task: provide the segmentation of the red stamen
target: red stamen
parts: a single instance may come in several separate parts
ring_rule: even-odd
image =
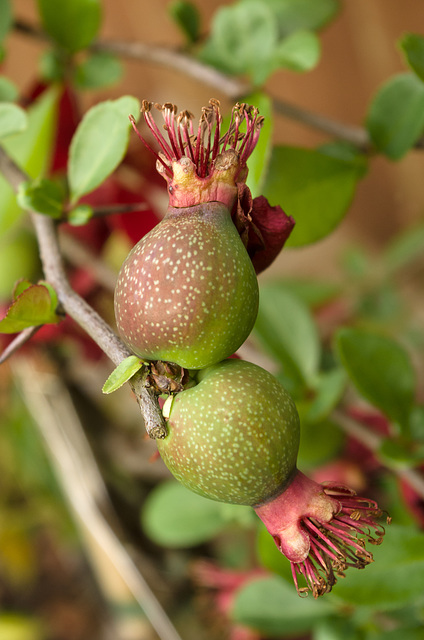
[[[145,146],[156,158],[163,166],[170,177],[173,175],[171,170],[167,164],[163,160],[160,156],[148,143],[141,135],[137,128],[136,123],[134,117],[130,114],[129,119],[134,130],[137,135],[142,142]]]
[[[344,487],[319,485],[297,471],[291,482],[280,495],[268,502],[255,508],[257,515],[261,518],[280,549],[290,561],[295,585],[300,596],[310,590],[315,598],[331,590],[338,577],[344,577],[344,571],[349,567],[363,568],[373,561],[373,556],[365,547],[365,542],[380,544],[385,529],[373,519],[383,515],[375,501],[356,496],[353,491]],[[306,581],[307,588],[299,587],[297,575],[302,575]]]
[[[144,116],[146,123],[152,132],[157,141],[161,147],[166,157],[170,161],[172,161],[173,156],[171,147],[167,143],[155,122],[150,112],[144,112]],[[156,108],[160,109],[162,105],[155,105]]]
[[[219,106],[219,102],[214,102],[213,106],[215,111],[215,120],[216,124],[214,136],[214,141],[212,151],[212,161],[217,157],[219,151],[220,129],[221,124],[222,120],[220,113]]]
[[[165,126],[172,149],[174,153],[174,159],[179,160],[184,154],[184,149],[181,155],[178,147],[178,143],[175,131],[175,113],[176,107],[169,103],[163,104],[163,115],[165,122]]]
[[[310,540],[312,544],[312,540],[328,555],[333,559],[337,560],[340,554],[338,547],[330,540],[325,536],[321,530],[312,523],[310,519],[305,519],[304,524],[309,528],[326,543],[327,547],[323,544],[316,538]],[[331,550],[332,548],[335,553],[335,555]]]

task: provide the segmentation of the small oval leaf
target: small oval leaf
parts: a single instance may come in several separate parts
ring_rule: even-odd
[[[321,52],[321,46],[319,38],[315,33],[305,30],[299,30],[289,35],[281,41],[276,49],[275,60],[278,66],[289,69],[293,71],[302,72],[311,70],[318,64]]]
[[[33,181],[24,182],[20,184],[17,194],[17,200],[19,204],[24,210],[28,210],[43,214],[55,219],[60,219],[62,215],[65,194],[62,188],[58,183],[48,179],[41,178]]]
[[[32,282],[26,279],[21,279],[16,283],[14,288],[13,291],[13,299],[14,301],[27,289],[32,286],[34,286]]]
[[[99,51],[92,54],[77,67],[75,75],[75,82],[77,87],[81,89],[97,89],[107,87],[116,83],[121,79],[123,72],[122,65],[119,59],[115,55],[108,52]]]
[[[132,114],[137,118],[140,110],[140,104],[138,100],[130,96],[124,96],[114,101],[105,101],[91,108],[84,116],[71,142],[68,169],[68,174],[72,200],[73,205],[83,195],[87,194],[98,186],[112,173],[122,160],[126,151],[129,138],[130,124],[128,116]]]
[[[366,125],[373,143],[379,150],[393,160],[399,160],[417,141],[424,131],[424,84],[414,73],[403,73],[389,79],[378,91],[371,102],[366,121]]]
[[[9,308],[5,317],[0,322],[0,333],[17,333],[29,327],[47,324],[54,324],[59,322],[62,318],[55,313],[57,298],[55,293],[55,299],[52,298],[50,284],[48,287],[44,284],[36,284],[25,288],[16,298]]]
[[[399,41],[399,45],[405,55],[406,60],[409,66],[420,79],[424,82],[424,36],[420,34],[410,33],[406,33]]]
[[[200,15],[199,10],[194,3],[190,2],[187,0],[172,0],[172,2],[168,4],[167,9],[169,14],[184,34],[189,44],[193,43],[199,38],[200,32]]]
[[[101,0],[60,0],[60,9],[56,0],[38,0],[39,13],[45,30],[49,35],[61,49],[71,53],[81,50],[88,46],[96,36],[100,27],[102,14]]]
[[[21,132],[27,128],[27,116],[25,111],[20,107],[13,103],[7,102],[0,102],[0,139]]]
[[[257,336],[269,354],[282,364],[285,373],[299,383],[309,382],[317,372],[320,358],[320,345],[316,327],[309,311],[305,304],[290,291],[286,289],[282,283],[278,282],[264,283],[261,287],[259,309],[254,331]]]
[[[0,76],[0,102],[14,102],[18,99],[19,91],[17,87],[10,79],[5,76]]]
[[[223,504],[197,495],[173,480],[161,484],[150,493],[143,510],[142,517],[143,526],[148,536],[157,543],[171,547],[181,548],[188,547],[208,541],[228,525],[229,519],[228,509],[241,510],[250,508]]]
[[[287,214],[295,219],[296,224],[285,246],[302,246],[316,241],[328,235],[339,223],[346,213],[354,195],[357,182],[362,175],[363,167],[359,167],[356,160],[351,162],[329,156],[318,150],[281,146],[274,147],[264,188],[264,194],[272,205],[279,204]]]
[[[318,601],[311,598],[299,598],[293,585],[290,585],[278,576],[272,576],[252,580],[245,585],[237,592],[232,611],[232,616],[235,621],[254,629],[267,636],[274,637],[287,636],[302,634],[312,630],[319,620],[334,612],[334,607],[327,601]]]
[[[40,95],[30,106],[27,110],[28,125],[25,131],[5,139],[2,145],[11,158],[33,179],[44,173],[48,165],[53,148],[55,128],[60,91],[58,87],[51,87]],[[16,201],[15,193],[2,175],[0,175],[0,192],[2,196],[0,200],[0,234],[2,234],[12,226],[22,212]]]
[[[87,204],[80,204],[69,211],[67,218],[68,223],[74,226],[81,226],[86,224],[90,221],[93,216],[94,212],[93,208]]]
[[[123,360],[112,372],[104,384],[102,390],[103,393],[108,394],[113,392],[119,388],[141,369],[144,363],[145,362],[133,354]]]
[[[361,394],[390,418],[406,428],[409,421],[409,415],[413,404],[416,380],[414,371],[408,355],[402,347],[388,337],[361,329],[345,329],[339,331],[336,337],[336,344],[341,361],[358,390]]]
[[[325,25],[335,18],[341,7],[339,0],[304,0],[260,0],[270,7],[274,13],[281,35],[287,35],[300,29],[317,30],[322,29]]]
[[[0,45],[11,28],[13,23],[12,4],[11,0],[0,0]]]

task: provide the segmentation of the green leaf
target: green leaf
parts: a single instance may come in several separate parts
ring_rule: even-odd
[[[262,285],[260,291],[260,300],[258,314],[254,330],[256,335],[269,354],[281,363],[288,375],[293,377],[298,383],[309,382],[318,370],[320,355],[320,344],[316,327],[309,311],[302,301],[295,296],[279,282],[269,282]]]
[[[343,161],[355,166],[358,172],[358,177],[363,177],[366,175],[368,168],[368,159],[356,146],[344,141],[333,141],[319,146],[317,150],[324,155]]]
[[[312,31],[300,30],[289,35],[281,41],[276,49],[275,61],[278,67],[283,67],[298,72],[308,71],[314,68],[318,63],[321,52],[320,40]]]
[[[344,619],[334,618],[319,621],[314,630],[313,640],[364,640],[364,636],[361,628],[355,627],[354,621],[353,617],[347,617],[345,613]]]
[[[60,5],[60,11],[58,8],[57,0],[38,0],[39,13],[45,30],[54,41],[59,48],[64,48],[68,53],[73,53],[87,47],[97,35],[101,23],[102,13],[102,9],[100,0],[61,0]]]
[[[415,519],[409,506],[406,504],[403,485],[394,473],[390,474],[379,475],[379,495],[385,495],[385,501],[384,506],[392,519],[392,522],[402,526],[414,527],[416,523]]]
[[[300,598],[293,585],[289,585],[279,577],[275,576],[251,580],[237,592],[232,611],[232,617],[234,621],[254,629],[267,636],[286,637],[293,634],[302,634],[312,630],[318,621],[332,614],[334,610],[331,604],[327,601],[322,600],[318,601],[311,598]]]
[[[329,371],[320,372],[317,376],[314,385],[315,396],[309,405],[307,413],[305,417],[309,423],[317,422],[327,417],[335,407],[343,395],[347,380],[346,372],[341,368],[335,368]]]
[[[383,153],[393,160],[399,160],[417,141],[423,133],[424,125],[424,84],[414,73],[403,73],[395,76],[390,79],[380,88],[370,104],[366,120],[366,124],[372,141],[379,151]]]
[[[48,165],[53,146],[59,93],[58,88],[51,88],[43,93],[27,110],[28,125],[26,130],[3,141],[2,145],[5,150],[30,177],[35,178],[44,173]],[[0,234],[2,234],[13,225],[22,212],[16,201],[15,192],[0,174],[0,192],[2,196],[0,203]]]
[[[414,446],[413,450],[398,439],[385,439],[382,443],[377,453],[379,458],[385,466],[391,469],[403,469],[420,465],[424,462],[424,446],[418,447]]]
[[[63,55],[63,51],[55,49],[49,49],[51,50],[44,51],[40,57],[39,62],[39,68],[41,77],[48,83],[61,82],[65,80],[68,72],[68,59]]]
[[[337,298],[341,292],[341,286],[333,282],[308,279],[290,278],[285,278],[281,281],[286,290],[291,292],[305,303],[309,307],[313,309],[319,308]]]
[[[385,250],[383,254],[383,259],[388,269],[392,273],[407,266],[413,261],[422,257],[422,252],[424,244],[424,223],[414,225],[414,226],[398,234]]]
[[[259,85],[263,83],[274,68],[274,53],[278,40],[278,28],[272,11],[260,0],[244,0],[229,6],[221,7],[215,12],[211,28],[211,35],[205,46],[200,53],[202,59],[228,73],[235,74],[249,73],[254,84]]]
[[[0,303],[9,301],[15,283],[21,278],[25,278],[36,279],[40,272],[40,263],[38,253],[38,245],[35,237],[31,230],[27,229],[17,229],[0,237]]]
[[[14,301],[27,289],[33,286],[33,283],[25,278],[23,278],[17,282],[13,290],[13,299]]]
[[[416,381],[415,374],[408,355],[402,347],[392,340],[384,336],[360,329],[341,329],[336,336],[336,345],[341,361],[359,392],[370,402],[377,407],[391,419],[406,427],[414,398]]]
[[[73,226],[81,226],[87,224],[92,217],[94,213],[93,209],[90,205],[82,204],[77,206],[70,211],[67,216],[67,222]]]
[[[340,0],[301,0],[262,0],[273,12],[278,24],[279,30],[281,35],[286,35],[299,30],[316,30],[320,29],[330,22],[337,14],[340,8]]]
[[[407,33],[397,42],[405,55],[405,59],[412,70],[420,79],[424,81],[424,36],[412,33]]]
[[[16,134],[25,130],[27,126],[27,114],[22,108],[12,103],[6,102],[0,102],[0,139]]]
[[[247,185],[251,191],[253,199],[261,194],[271,156],[272,148],[273,118],[272,103],[270,98],[264,93],[258,91],[243,98],[243,102],[258,108],[260,115],[264,117],[264,121],[257,144],[253,152],[248,161],[249,173],[248,172]]]
[[[133,354],[123,360],[112,372],[104,384],[102,389],[103,393],[108,394],[113,392],[119,388],[141,369],[144,363],[145,362]]]
[[[392,280],[388,279],[386,281],[374,287],[374,290],[370,289],[364,292],[359,301],[357,309],[357,314],[371,320],[371,324],[376,326],[380,325],[388,330],[390,326],[397,330],[399,320],[405,317],[405,302],[399,289]]]
[[[416,625],[418,626],[412,626],[413,622],[411,622],[405,626],[400,627],[402,628],[381,631],[373,634],[369,636],[369,640],[423,640],[423,627],[417,620]],[[332,640],[331,638],[328,640]]]
[[[410,416],[410,428],[411,436],[412,440],[416,440],[421,443],[424,443],[424,405],[417,405],[412,408]]]
[[[50,298],[50,309],[51,315],[55,317],[55,322],[58,322],[63,318],[55,315],[59,305],[59,302],[57,294],[55,290],[51,284],[44,280],[41,280],[36,284],[44,286],[47,290],[49,294]]]
[[[139,100],[130,96],[124,96],[116,100],[99,103],[88,111],[79,125],[71,143],[68,173],[72,199],[72,203],[76,202],[79,198],[93,190],[107,178],[115,169],[124,157],[128,144],[130,127],[129,118],[130,113],[137,118],[140,110]]]
[[[99,51],[92,54],[88,57],[76,68],[75,77],[76,86],[81,89],[97,89],[107,87],[116,83],[122,78],[123,70],[121,62],[115,55],[108,52],[103,52]]]
[[[193,3],[186,0],[173,0],[167,7],[168,13],[184,34],[189,44],[195,43],[198,39],[200,34],[200,15],[198,9]]]
[[[5,318],[0,321],[0,333],[17,333],[29,327],[47,324],[58,323],[62,318],[55,313],[57,301],[53,299],[50,288],[44,284],[36,284],[24,289],[24,290],[16,299],[9,308]]]
[[[63,189],[58,183],[48,179],[43,178],[39,178],[33,181],[21,183],[17,193],[17,200],[20,206],[25,210],[34,211],[41,214],[44,214],[54,219],[59,219],[62,217],[65,195]]]
[[[332,596],[352,605],[376,608],[383,610],[398,607],[422,598],[422,580],[424,573],[424,534],[414,528],[391,525],[386,528],[386,534],[381,545],[372,548],[374,562],[362,571],[348,570],[346,579],[340,580],[333,588]]]
[[[0,0],[0,45],[8,33],[12,26],[13,17],[12,12],[12,5],[10,0]]]
[[[219,8],[213,19],[210,37],[199,54],[202,59],[228,73],[235,74],[248,74],[256,86],[261,85],[273,71],[283,66],[296,71],[304,71],[316,66],[320,53],[320,44],[312,30],[326,21],[338,5],[334,0],[324,0],[318,4],[318,12],[314,11],[315,1],[307,0],[296,1],[290,0],[240,0],[236,4]]]
[[[280,204],[287,213],[295,218],[296,224],[285,246],[301,246],[317,241],[328,235],[339,223],[347,211],[354,195],[357,182],[361,176],[356,163],[346,162],[326,155],[316,150],[282,146],[274,147],[264,188],[264,194],[272,204]]]
[[[0,102],[14,102],[18,99],[19,93],[17,86],[6,77],[4,76],[0,76]]]
[[[342,266],[345,271],[347,276],[355,281],[362,281],[367,278],[370,271],[375,265],[370,261],[370,257],[363,247],[359,246],[348,246],[344,251],[341,260]]]
[[[308,418],[307,408],[304,408],[300,402],[297,402],[301,422],[300,439],[298,458],[299,467],[306,471],[313,470],[322,465],[335,459],[341,451],[345,439],[342,431],[332,420],[323,418],[319,421],[312,422]]]
[[[157,543],[165,546],[180,548],[193,546],[210,540],[232,522],[242,522],[251,521],[252,510],[248,507],[224,504],[199,496],[173,480],[158,485],[149,495],[142,513],[142,521],[143,527],[149,537]]]

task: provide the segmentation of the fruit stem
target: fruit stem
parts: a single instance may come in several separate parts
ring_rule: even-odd
[[[160,408],[157,399],[157,397],[153,390],[148,388],[146,383],[149,371],[147,369],[137,373],[130,379],[130,385],[134,393],[144,419],[145,427],[147,433],[151,439],[162,439],[166,437],[168,433],[166,425]]]

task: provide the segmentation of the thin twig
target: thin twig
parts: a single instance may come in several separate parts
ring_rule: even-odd
[[[383,442],[383,438],[359,422],[339,410],[334,410],[333,415],[336,422],[343,430],[346,433],[365,446],[369,450],[377,454]],[[410,468],[403,468],[393,465],[393,467],[389,467],[391,471],[404,480],[424,499],[424,477],[418,470]]]
[[[122,57],[154,63],[167,68],[172,69],[208,86],[218,89],[229,98],[235,100],[250,93],[252,89],[250,84],[237,78],[227,75],[187,54],[177,50],[166,47],[138,42],[126,42],[111,40],[93,42],[90,48],[95,51],[102,51],[116,54]]]
[[[111,40],[94,42],[88,49],[92,51],[104,51],[118,55],[122,57],[156,64],[174,70],[187,76],[222,93],[230,100],[238,100],[250,94],[254,89],[252,85],[239,78],[227,75],[193,57],[178,50],[167,47],[137,42],[127,42]],[[369,151],[371,145],[367,131],[363,128],[350,125],[307,110],[289,102],[273,97],[274,112],[299,122],[309,127],[350,143],[356,146],[363,151]],[[22,33],[44,41],[49,41],[43,31],[24,21],[15,21],[15,29]]]
[[[56,227],[53,220],[47,216],[29,211],[36,232],[45,279],[52,285],[65,312],[77,322],[111,360],[117,365],[131,353],[124,344],[95,310],[72,289],[67,278],[58,240]],[[149,425],[149,435],[158,432],[166,435],[166,429],[163,417],[154,392],[150,389],[143,386],[143,379],[139,376],[135,381],[130,383],[136,395],[146,426]],[[0,146],[0,171],[16,192],[22,181],[27,181],[28,177]]]
[[[36,326],[25,329],[18,334],[7,346],[0,355],[0,364],[2,364],[9,358],[19,350],[24,344],[30,340],[41,327],[41,326]]]
[[[23,361],[17,358],[12,367],[33,418],[45,442],[49,456],[66,497],[76,517],[88,554],[99,577],[100,586],[114,605],[131,594],[138,603],[162,640],[182,640],[176,630],[127,551],[104,516],[103,511],[112,512],[103,480],[71,399],[59,377],[53,374],[36,371],[27,360]],[[116,580],[116,573],[126,587]]]
[[[359,127],[347,124],[310,111],[288,102],[273,98],[273,104],[275,112],[288,118],[299,122],[313,129],[329,135],[339,140],[350,143],[365,153],[369,153],[372,147],[368,133],[364,128]]]

